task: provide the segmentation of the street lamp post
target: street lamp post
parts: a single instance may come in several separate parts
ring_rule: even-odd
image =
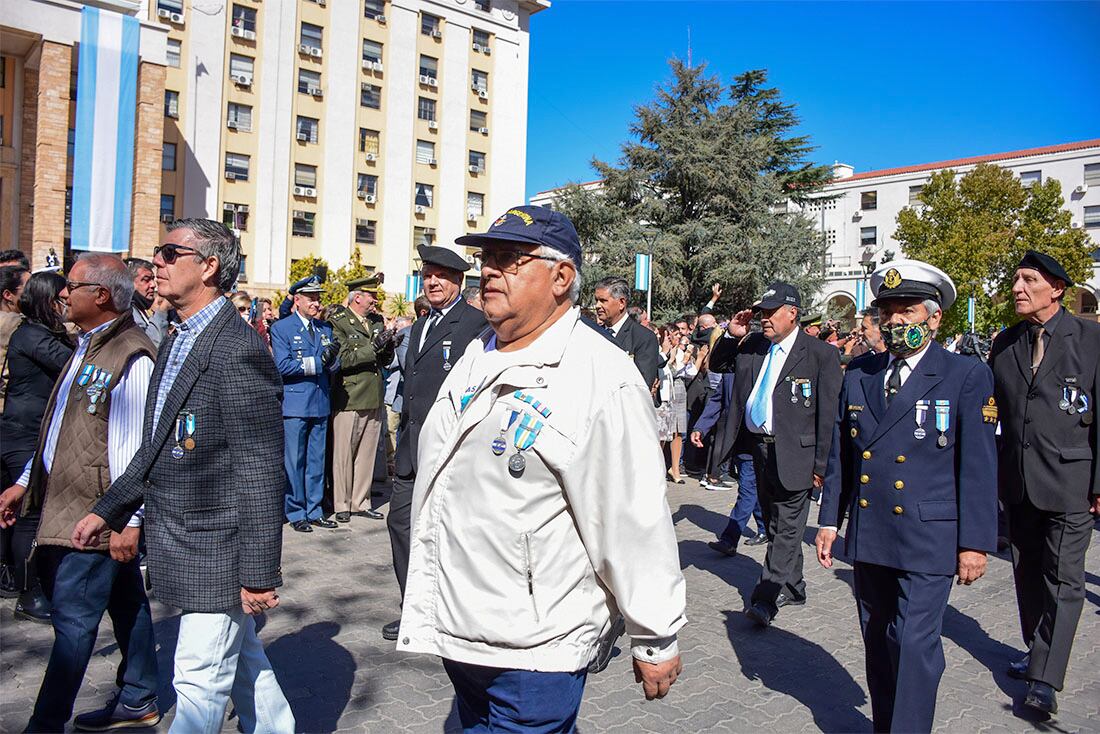
[[[864,268],[865,277],[861,284],[861,309],[866,308],[866,304],[867,300],[866,295],[869,291],[869,279],[876,267],[877,263],[873,257],[873,253],[869,250],[865,250],[859,264]]]

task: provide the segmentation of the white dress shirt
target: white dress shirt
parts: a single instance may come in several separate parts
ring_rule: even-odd
[[[914,354],[904,357],[905,363],[900,369],[900,385],[903,386],[907,380],[928,350],[927,344],[922,350]],[[889,358],[887,369],[884,373],[882,389],[885,396],[886,392],[886,382],[893,367],[894,362],[899,358],[891,354]]]
[[[439,310],[433,308],[428,317],[428,322],[425,327],[421,332],[418,346],[418,350],[422,349],[429,331],[431,329],[438,324],[461,299],[461,293],[450,304]]]
[[[318,374],[319,370],[316,358],[312,356],[302,358],[303,369],[305,376],[312,376]],[[312,319],[307,318],[297,311],[295,313],[302,322],[307,331],[312,328],[316,334],[316,329],[312,324]]]
[[[613,324],[608,327],[614,337],[616,337],[630,315],[624,310],[620,315],[619,319]]]
[[[108,418],[108,456],[110,477],[113,482],[124,472],[141,443],[146,398],[154,366],[153,361],[143,354],[133,359],[128,370],[119,378],[111,392],[110,412]],[[80,335],[69,369],[62,378],[43,450],[43,464],[47,474],[51,471],[68,397],[93,335],[106,329],[115,321],[112,320]],[[32,455],[17,483],[25,487],[29,484],[32,469],[35,459]],[[141,507],[128,522],[131,527],[141,526],[143,511]]]
[[[786,361],[793,347],[799,331],[796,326],[788,336],[783,339],[771,353],[770,357],[766,356],[753,388],[750,392],[745,405],[745,424],[750,432],[774,435],[773,416],[773,401],[772,396],[776,383],[781,375]],[[766,402],[766,417],[762,425],[756,425],[751,416],[751,408],[757,394],[762,390],[766,390],[765,395],[769,396]],[[769,376],[768,385],[762,385],[766,372]],[[770,373],[768,363],[769,357],[771,360]]]

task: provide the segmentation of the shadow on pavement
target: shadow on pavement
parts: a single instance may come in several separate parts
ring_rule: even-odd
[[[338,728],[339,720],[350,699],[354,676],[357,666],[352,654],[333,639],[340,631],[340,625],[334,622],[318,622],[307,626],[294,633],[284,635],[267,646],[266,652],[292,708],[299,732],[333,732]],[[357,709],[370,708],[370,691],[365,695],[358,695]],[[304,685],[309,686],[308,692],[299,688]]]
[[[729,640],[746,678],[759,681],[765,690],[793,698],[809,709],[819,730],[830,732],[870,731],[872,722],[858,709],[868,701],[866,694],[844,667],[823,647],[776,626],[761,630],[741,613],[727,610],[723,612]],[[817,680],[828,681],[828,685],[813,685],[807,678],[808,671]]]

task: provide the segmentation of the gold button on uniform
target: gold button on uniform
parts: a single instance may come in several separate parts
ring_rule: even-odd
[[[904,482],[901,480],[897,480],[894,484],[895,489],[900,490],[904,488]]]
[[[869,505],[869,501],[865,498],[861,498],[858,503],[861,508],[865,508]]]
[[[871,451],[865,450],[862,454],[862,458],[865,460],[871,459],[872,455]]]
[[[893,509],[894,514],[899,515],[903,514],[904,511],[902,506],[895,506]]]
[[[896,462],[899,463],[903,463],[906,461],[906,457],[904,455],[900,455],[896,457]]]
[[[860,478],[860,483],[865,484],[869,483],[870,479],[869,475],[863,474]]]

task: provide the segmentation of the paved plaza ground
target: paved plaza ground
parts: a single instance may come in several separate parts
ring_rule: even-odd
[[[735,558],[719,557],[705,545],[723,525],[736,493],[705,492],[691,479],[684,486],[668,485],[688,592],[688,623],[679,636],[686,669],[667,699],[646,703],[633,678],[628,654],[619,654],[603,674],[590,677],[578,727],[583,732],[815,731],[864,732],[872,728],[849,567],[842,563],[825,572],[811,558],[814,527],[806,530],[808,605],[783,609],[772,628],[761,631],[741,614],[761,566],[765,548],[746,548]],[[302,535],[286,529],[282,605],[267,618],[261,636],[302,732],[439,732],[457,729],[451,687],[437,658],[397,654],[378,629],[397,616],[397,591],[384,522],[355,518],[349,528]],[[939,691],[936,731],[969,733],[991,731],[1100,732],[1100,528],[1094,533],[1087,564],[1088,593],[1058,717],[1049,721],[1020,707],[1026,684],[1007,677],[1003,668],[1021,652],[1010,566],[1006,557],[991,558],[988,575],[972,587],[954,587],[944,625],[947,666]],[[11,620],[12,601],[5,601],[0,618],[0,732],[19,732],[30,714],[52,637],[50,627]],[[111,691],[117,652],[106,618],[76,711],[98,707]],[[166,711],[172,706],[171,663],[178,625],[178,612],[153,602],[161,668],[161,705]],[[224,731],[236,731],[236,721],[230,717]],[[166,730],[172,710],[158,729]]]

